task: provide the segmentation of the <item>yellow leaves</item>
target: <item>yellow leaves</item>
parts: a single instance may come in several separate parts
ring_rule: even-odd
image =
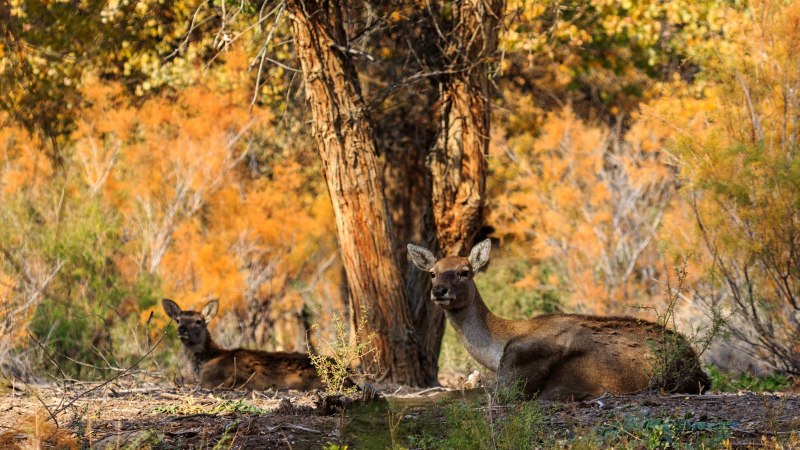
[[[9,11],[12,17],[19,19],[23,19],[27,17],[27,14],[25,10],[25,0],[8,0]]]
[[[580,2],[521,2],[509,4],[509,10],[517,12],[518,17],[501,37],[501,47],[508,56],[510,64],[503,64],[513,73],[524,73],[545,95],[558,99],[562,105],[571,103],[583,113],[587,107],[594,113],[613,117],[629,114],[637,109],[638,104],[656,94],[659,75],[672,70],[687,57],[695,59],[715,51],[714,37],[726,23],[724,17],[729,7],[721,0],[679,0],[666,2],[657,0],[591,0]]]

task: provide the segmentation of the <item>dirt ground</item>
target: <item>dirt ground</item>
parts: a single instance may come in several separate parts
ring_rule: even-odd
[[[46,385],[7,388],[0,398],[0,448],[74,447],[99,449],[140,448],[174,449],[181,448],[289,448],[294,449],[319,448],[328,443],[348,444],[352,448],[386,448],[361,438],[366,434],[389,437],[388,403],[405,405],[402,413],[406,421],[418,420],[421,416],[413,411],[421,405],[438,408],[432,399],[450,395],[455,401],[462,396],[460,392],[441,388],[412,392],[405,388],[382,388],[382,398],[360,405],[350,405],[344,413],[337,409],[336,399],[324,399],[320,394],[288,391],[247,392],[229,391],[209,391],[152,384],[84,384],[68,386]],[[649,394],[605,397],[590,402],[547,404],[547,426],[560,430],[567,436],[573,432],[627,416],[646,417],[675,417],[703,424],[726,423],[731,429],[731,442],[734,447],[757,446],[763,437],[779,436],[800,430],[800,394],[758,394],[745,392],[736,394],[718,394],[695,396]],[[54,426],[53,417],[58,420],[58,427]]]

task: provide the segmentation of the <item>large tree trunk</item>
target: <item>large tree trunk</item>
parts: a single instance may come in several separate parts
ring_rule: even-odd
[[[405,293],[402,273],[397,260],[392,239],[391,220],[386,203],[371,125],[361,94],[359,81],[347,50],[347,42],[343,29],[341,5],[338,1],[314,0],[287,0],[287,12],[292,20],[292,31],[304,78],[306,94],[310,102],[313,120],[312,130],[318,145],[336,220],[339,243],[347,277],[354,322],[358,324],[364,307],[368,308],[366,320],[367,328],[361,338],[375,332],[379,352],[378,360],[389,381],[413,385],[429,384],[421,367],[419,350]]]
[[[490,79],[492,60],[496,53],[499,29],[505,6],[505,0],[466,0],[453,4],[452,27],[444,48],[444,60],[448,65],[444,71],[453,73],[441,81],[438,116],[439,124],[437,138],[428,159],[432,180],[432,207],[440,255],[464,255],[472,245],[473,241],[483,222],[483,209],[485,202],[487,161],[490,126]],[[444,316],[441,308],[432,308],[428,305],[415,322],[421,337],[421,346],[429,364],[437,367],[444,327]]]

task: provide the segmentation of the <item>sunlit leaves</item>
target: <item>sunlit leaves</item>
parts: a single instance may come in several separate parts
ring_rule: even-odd
[[[198,32],[202,27],[187,35],[191,24],[206,24],[214,14],[197,1],[117,0],[109,2],[90,0],[72,2],[37,0],[14,0],[11,5],[3,47],[4,58],[0,70],[0,87],[4,94],[0,104],[14,119],[28,128],[60,142],[73,130],[73,118],[82,104],[80,89],[85,73],[95,73],[107,78],[125,78],[128,89],[141,93],[162,86],[184,86],[197,78],[190,62],[207,51],[207,37],[200,36]]]
[[[508,53],[502,69],[513,77],[511,81],[520,86],[531,79],[550,98],[573,103],[573,107],[583,116],[605,119],[634,112],[639,102],[652,97],[651,87],[675,73],[687,79],[692,73],[692,67],[684,59],[710,49],[709,38],[721,34],[727,2],[719,0],[689,1],[623,0],[595,0],[591,1],[509,1],[509,10],[515,16],[501,44]],[[547,98],[541,98],[540,103],[547,104]]]

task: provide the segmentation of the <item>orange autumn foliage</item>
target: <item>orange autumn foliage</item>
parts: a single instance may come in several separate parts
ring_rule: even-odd
[[[497,182],[491,183],[492,197],[490,220],[507,246],[519,257],[533,258],[538,264],[516,284],[527,289],[548,289],[566,293],[567,308],[602,314],[634,314],[630,307],[653,304],[659,296],[657,273],[664,269],[657,252],[657,235],[663,215],[671,205],[673,177],[653,141],[662,138],[635,124],[623,138],[617,129],[584,123],[569,108],[545,115],[538,135],[512,126],[508,138],[495,140],[491,155],[492,168]]]

